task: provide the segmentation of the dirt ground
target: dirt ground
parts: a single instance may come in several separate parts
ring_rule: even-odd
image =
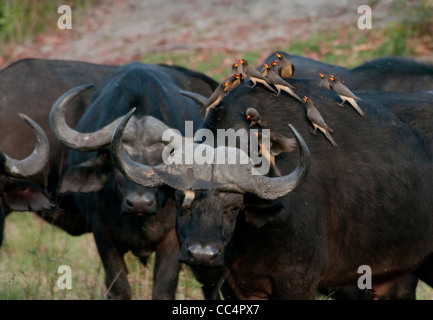
[[[369,1],[363,0],[316,0],[312,1],[296,0],[272,0],[268,1],[250,0],[146,0],[121,0],[115,1],[102,0],[88,9],[83,18],[76,18],[72,9],[72,29],[61,30],[57,28],[57,21],[61,15],[54,11],[52,21],[46,21],[54,26],[48,31],[29,40],[25,43],[11,46],[4,50],[5,54],[0,59],[0,69],[19,59],[29,57],[76,60],[99,63],[122,64],[139,58],[146,54],[157,54],[162,52],[186,49],[220,52],[260,50],[265,57],[270,52],[287,46],[296,39],[301,39],[317,31],[326,30],[337,25],[343,30],[349,28],[356,28],[359,17],[358,7]],[[392,17],[387,13],[392,0],[381,0],[372,9],[373,29],[388,22]]]

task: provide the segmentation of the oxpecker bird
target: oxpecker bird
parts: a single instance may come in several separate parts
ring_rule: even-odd
[[[295,70],[295,68],[293,64],[281,54],[280,53],[276,53],[276,55],[280,61],[280,66],[278,70],[278,73],[280,77],[285,78],[289,78],[293,77]]]
[[[260,126],[262,126],[266,124],[262,122],[262,119],[260,113],[254,108],[251,107],[246,110],[246,118],[250,123],[250,127],[256,124]]]
[[[256,135],[258,139],[258,155],[264,157],[269,163],[274,172],[277,176],[281,176],[281,173],[275,162],[275,157],[282,152],[292,152],[295,148],[297,144],[295,139],[291,138],[287,138],[282,135],[278,133],[270,132],[270,143],[268,147],[262,143],[262,137],[263,137],[261,132],[257,132],[253,134]]]
[[[332,88],[332,87],[325,75],[323,73],[319,73],[319,75],[321,78],[319,85],[319,87],[326,88],[324,89],[331,90]]]
[[[224,92],[229,92],[236,88],[238,86],[244,81],[244,77],[242,73],[237,73],[228,77],[225,82],[226,84],[225,89],[224,87]]]
[[[330,132],[334,131],[326,124],[322,116],[318,110],[316,108],[313,103],[313,101],[306,96],[304,96],[303,101],[305,102],[307,111],[307,117],[310,121],[314,127],[314,131],[311,132],[316,135],[316,130],[318,129],[323,132],[327,139],[331,142],[334,147],[338,147],[336,143],[330,134]]]
[[[351,92],[349,88],[342,83],[340,79],[336,76],[332,75],[330,75],[330,81],[331,79],[334,83],[332,86],[333,90],[336,92],[343,101],[339,104],[338,105],[342,106],[346,100],[347,101],[348,101],[355,110],[364,118],[365,114],[361,109],[357,103],[356,100],[360,101],[361,99]]]
[[[293,86],[283,79],[276,73],[275,74],[274,68],[275,64],[273,62],[271,65],[265,64],[265,66],[267,69],[267,77],[272,84],[276,87],[278,92],[276,94],[278,97],[281,91],[282,90],[288,93],[293,97],[302,103],[303,102],[301,98],[292,90]]]
[[[240,59],[239,62],[238,71],[243,73],[250,78],[250,79],[253,83],[253,88],[256,86],[257,82],[262,84],[264,85],[270,90],[276,94],[277,94],[277,92],[271,85],[268,79],[263,75],[256,69],[250,66],[249,65],[247,61],[243,59]]]

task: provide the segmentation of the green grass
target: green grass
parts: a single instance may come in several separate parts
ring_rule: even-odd
[[[5,238],[0,253],[0,300],[104,300],[106,295],[106,288],[104,284],[104,271],[91,234],[74,237],[46,223],[32,213],[13,213],[6,218]],[[129,271],[128,279],[131,286],[134,300],[151,300],[153,265],[154,256],[151,256],[148,266],[143,266],[136,257],[129,253],[124,257]],[[193,276],[188,266],[183,265],[180,272],[176,299],[183,300],[202,300],[203,296],[199,284]],[[62,265],[67,265],[71,267],[72,275],[72,289],[58,289],[57,282],[60,276],[57,269]],[[417,290],[417,300],[433,300],[433,289],[420,281]]]
[[[91,234],[74,237],[48,224],[32,213],[26,213],[17,212],[8,216],[6,222],[4,243],[0,251],[0,300],[95,300],[106,299],[106,288],[104,284],[104,271]],[[151,294],[154,256],[151,256],[148,266],[143,266],[136,257],[129,253],[124,257],[129,271],[128,278],[132,289],[133,299],[143,300],[151,299]],[[177,299],[203,299],[200,284],[195,280],[187,266],[183,266],[180,273],[178,291],[176,295]],[[60,265],[67,265],[71,267],[72,281],[72,289],[59,289],[56,283],[62,274],[57,272]]]
[[[60,16],[57,12],[59,6],[65,4],[71,5],[72,9],[72,15],[73,21],[79,22],[81,16],[91,4],[98,0],[87,0],[75,1],[73,5],[61,0],[3,0],[0,3],[0,44],[11,42],[20,43],[40,33],[50,29],[54,31],[57,27],[57,22]]]

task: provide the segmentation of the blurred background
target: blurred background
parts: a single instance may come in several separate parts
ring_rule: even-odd
[[[74,1],[46,0],[1,0],[0,5],[0,68],[4,67],[17,59],[32,57],[80,60],[97,63],[120,64],[135,60],[153,63],[160,62],[179,64],[218,76],[237,58],[241,55],[258,62],[274,50],[282,50],[292,54],[303,55],[329,63],[352,67],[373,58],[391,55],[409,56],[428,61],[433,61],[433,0],[271,0],[266,2],[257,0],[210,0],[205,2],[197,0],[120,0],[115,2],[104,0],[78,0]],[[61,14],[57,13],[58,6],[68,4],[72,10],[72,29],[59,29],[57,24]],[[372,18],[371,29],[358,29],[358,21],[363,14],[357,12],[360,5],[370,5]]]
[[[115,1],[101,0],[62,1],[52,0],[0,0],[0,70],[19,59],[28,58],[61,59],[120,65],[135,60],[147,63],[159,63],[176,64],[205,73],[218,81],[230,72],[231,63],[242,57],[257,67],[273,51],[279,50],[350,68],[375,58],[389,56],[402,56],[433,63],[433,0],[270,0],[266,1],[252,0],[119,0]],[[103,270],[91,235],[72,237],[40,220],[32,213],[14,213],[7,218],[4,243],[0,251],[0,299],[104,299]],[[152,263],[144,268],[132,254],[127,259],[134,299],[149,299],[152,279]],[[177,298],[182,299],[202,299],[199,285],[190,275],[188,268],[184,267],[181,274]],[[58,278],[57,267],[63,264],[71,266],[73,279],[73,290],[61,290],[55,285]],[[72,29],[59,29],[58,21],[62,14],[57,11],[62,4],[71,7]],[[362,4],[371,7],[371,29],[359,29],[358,20],[365,21],[358,9]],[[433,299],[433,292],[422,284],[418,288],[418,299]]]

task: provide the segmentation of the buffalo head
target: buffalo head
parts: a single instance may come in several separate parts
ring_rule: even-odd
[[[71,148],[80,151],[97,151],[95,156],[69,169],[64,177],[59,192],[91,192],[98,191],[108,185],[111,189],[115,190],[121,199],[121,212],[133,216],[153,215],[157,213],[158,209],[164,205],[166,200],[166,195],[161,189],[150,186],[142,187],[130,181],[117,169],[113,167],[109,151],[112,135],[121,119],[117,119],[94,132],[85,133],[76,131],[68,126],[65,118],[66,104],[83,90],[93,87],[89,84],[71,89],[59,98],[53,106],[50,115],[50,125],[58,139]],[[166,144],[160,137],[163,131],[169,129],[164,123],[152,117],[144,116],[133,118],[123,137],[122,144],[129,156],[135,160],[151,165],[160,163],[162,151]],[[142,128],[146,128],[145,132]]]
[[[50,208],[51,204],[41,188],[35,183],[26,178],[42,171],[48,161],[49,153],[49,144],[47,136],[41,127],[29,117],[23,114],[19,114],[22,119],[30,126],[36,138],[36,142],[34,150],[27,158],[20,160],[14,159],[8,156],[4,153],[0,151],[0,182],[1,180],[0,194],[8,210],[23,211],[31,210],[36,211]]]
[[[114,162],[127,177],[139,185],[155,187],[165,185],[169,185],[177,190],[176,198],[178,202],[177,231],[181,246],[180,260],[192,264],[203,264],[207,266],[222,266],[224,259],[224,250],[230,240],[239,214],[244,208],[244,197],[250,195],[271,202],[288,194],[302,182],[309,170],[310,164],[310,153],[305,141],[293,126],[289,125],[300,147],[300,160],[296,168],[289,174],[279,177],[269,177],[262,175],[253,175],[254,163],[241,149],[228,147],[220,147],[214,148],[201,144],[184,145],[173,150],[168,159],[163,163],[153,166],[143,165],[131,159],[123,149],[121,141],[127,123],[135,110],[131,110],[120,123],[113,137],[111,148]],[[226,157],[235,154],[236,160],[245,155],[249,160],[246,164],[233,164],[217,162],[186,164],[182,162],[187,152],[196,152],[200,148],[200,154],[206,153],[216,158],[221,151]],[[245,219],[260,227],[265,222],[267,213],[265,208],[260,214],[257,210],[249,210],[250,214]]]

